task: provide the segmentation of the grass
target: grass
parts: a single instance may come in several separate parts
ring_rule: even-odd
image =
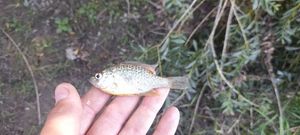
[[[146,15],[147,21],[152,22],[155,20],[155,15],[153,13],[149,13]]]
[[[29,98],[32,98],[34,96],[34,92],[31,91],[34,89],[32,83],[32,82],[29,78],[28,81],[23,81],[17,82],[13,85],[16,86],[12,89],[16,90],[17,94],[16,92],[16,95],[23,95]]]
[[[100,5],[99,1],[91,1],[93,2],[89,2],[83,5],[78,9],[78,13],[80,16],[87,17],[89,22],[94,25],[95,25],[95,24],[97,20],[97,13],[99,12],[98,10],[100,9]]]
[[[73,65],[69,62],[60,62],[56,64],[51,64],[42,66],[34,70],[41,72],[39,73],[43,75],[43,77],[47,78],[48,81],[49,79],[49,81],[55,78],[60,77],[63,73],[67,72],[67,70]]]
[[[57,33],[64,33],[62,32],[70,33],[72,32],[72,28],[71,27],[69,18],[65,17],[66,18],[56,18],[55,21],[56,26],[57,30],[56,28]]]
[[[23,25],[21,21],[20,21],[15,18],[14,18],[5,24],[7,29],[11,31],[20,32],[24,31],[25,28],[26,30],[25,25]]]
[[[300,125],[300,121],[299,117],[300,113],[300,107],[299,109],[300,103],[299,105],[300,101],[300,97],[299,94],[295,94],[297,95],[291,98],[293,99],[289,99],[289,102],[286,107],[287,116],[286,117],[288,121],[290,121],[289,123],[291,127],[295,127]]]

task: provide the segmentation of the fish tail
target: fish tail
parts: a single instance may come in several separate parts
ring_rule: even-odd
[[[188,78],[187,76],[179,76],[177,77],[170,77],[166,78],[168,79],[168,84],[171,89],[179,89],[183,90],[188,88],[189,87],[189,83]]]

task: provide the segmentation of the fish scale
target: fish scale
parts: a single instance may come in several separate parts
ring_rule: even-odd
[[[159,88],[167,87],[168,88],[176,88],[181,89],[186,88],[187,81],[187,77],[176,77],[166,78],[160,77],[155,74],[150,70],[148,65],[144,64],[120,64],[115,66],[108,68],[104,70],[100,73],[96,73],[96,75],[90,79],[90,82],[96,87],[107,93],[115,95],[144,95],[150,92],[154,89]],[[177,87],[171,87],[175,85]]]

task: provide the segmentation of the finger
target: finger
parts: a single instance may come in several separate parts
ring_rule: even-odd
[[[157,91],[159,94],[159,96],[152,96],[144,97],[144,98],[141,103],[133,114],[127,122],[122,130],[121,129],[120,135],[129,135],[127,134],[133,135],[137,135],[146,134],[154,120],[156,116],[156,115],[162,106],[169,92],[169,89],[167,88],[163,88],[161,89],[157,89]],[[142,123],[141,121],[142,118]]]
[[[80,98],[75,88],[70,84],[66,83],[62,83],[56,87],[55,94],[56,105],[55,106],[48,115],[48,117],[44,126],[41,132],[41,134],[53,135],[74,134],[78,134],[80,125],[79,125],[82,109]]]
[[[154,135],[174,135],[175,133],[179,122],[180,114],[177,108],[175,107],[172,107],[168,108],[165,114],[164,114],[159,122],[159,123],[153,134]]]
[[[109,99],[110,97],[111,96],[107,94],[94,87],[93,87],[82,97],[81,101],[83,106],[83,110],[81,119],[80,134],[84,134],[87,130],[93,121],[96,115],[104,106]]]
[[[88,134],[93,135],[95,134],[112,135],[118,134],[122,126],[130,115],[133,110],[134,110],[136,105],[137,105],[139,98],[140,97],[134,96],[129,96],[131,97],[126,96],[123,97],[118,97],[111,102],[105,109],[104,111],[100,116],[95,122],[90,129],[89,128]]]

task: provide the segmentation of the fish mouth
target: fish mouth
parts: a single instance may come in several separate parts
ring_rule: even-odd
[[[88,81],[94,86],[97,87],[97,79],[95,77],[91,77]]]
[[[99,80],[94,77],[91,77],[88,81],[95,87],[99,89],[100,89],[104,88],[100,86],[99,81]]]

